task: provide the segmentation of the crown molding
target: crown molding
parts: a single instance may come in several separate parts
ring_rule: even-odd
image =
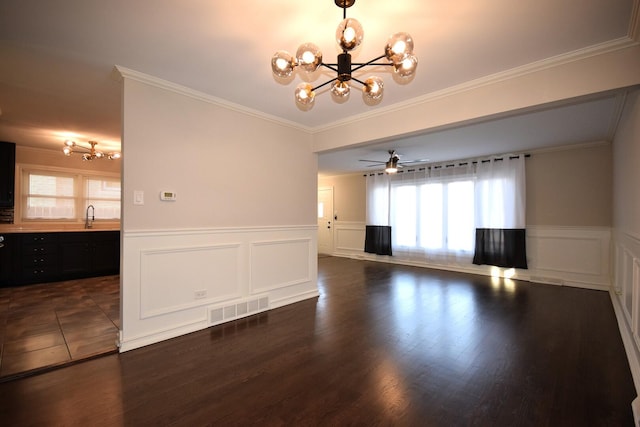
[[[115,65],[112,72],[112,77],[118,81],[123,81],[123,79],[129,79],[172,92],[204,102],[232,111],[267,121],[278,125],[287,127],[310,134],[312,133],[312,128],[303,126],[297,123],[234,103],[175,83],[121,66]]]
[[[402,102],[351,117],[325,125],[316,127],[311,130],[314,134],[341,127],[347,124],[355,123],[428,103],[440,99],[516,78],[579,61],[589,58],[602,55],[635,46],[640,43],[627,36],[555,56],[469,81]],[[636,0],[634,6],[638,4],[640,0]],[[633,13],[636,18],[639,13]]]
[[[159,78],[118,65],[114,66],[112,73],[114,80],[121,81],[126,78],[176,93],[223,108],[297,130],[312,135],[362,121],[425,104],[433,101],[501,82],[517,78],[537,72],[638,45],[639,31],[640,0],[634,0],[633,11],[629,29],[629,35],[620,38],[555,56],[469,81],[402,102],[350,117],[324,125],[313,127],[307,126],[256,110]]]

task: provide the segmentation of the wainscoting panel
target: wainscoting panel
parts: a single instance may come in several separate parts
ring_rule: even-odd
[[[142,319],[202,305],[240,297],[241,293],[240,273],[241,263],[241,244],[225,245],[141,251],[140,311]],[[181,284],[165,289],[157,289],[157,284],[170,283]]]
[[[303,226],[225,229],[204,229],[145,231],[124,231],[121,267],[121,312],[120,351],[126,351],[208,327],[213,324],[228,321],[305,299],[317,297],[317,225]],[[220,309],[221,318],[216,317]]]
[[[637,390],[640,390],[640,236],[635,236],[618,230],[614,234],[613,240],[614,244],[614,273],[611,295],[612,300],[634,381]]]
[[[251,245],[251,294],[262,293],[270,290],[309,282],[311,275],[312,267],[310,258],[313,251],[311,247],[312,239],[300,239],[296,240],[284,240],[256,242]]]
[[[610,248],[611,232],[609,228],[597,227],[569,227],[531,226],[527,229],[527,246],[528,270],[516,270],[514,278],[536,282],[558,285],[565,285],[593,289],[608,290],[610,285]],[[390,257],[363,253],[366,224],[359,222],[335,223],[335,251],[332,255],[386,262],[404,264],[486,275],[495,274],[495,270],[487,266],[478,266],[470,263],[462,264],[435,263],[415,258],[405,259],[398,255]]]
[[[610,285],[610,248],[611,232],[609,228],[589,227],[549,227],[536,226],[527,228],[527,252],[529,267],[528,276],[531,281],[580,287],[604,290],[608,290]]]
[[[342,255],[344,256],[362,254],[364,249],[366,229],[365,223],[359,222],[354,222],[336,221],[334,224],[334,244],[335,255]]]

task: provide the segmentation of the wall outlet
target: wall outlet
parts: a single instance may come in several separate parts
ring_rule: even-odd
[[[195,299],[201,299],[206,298],[207,294],[207,290],[198,290],[194,292]]]

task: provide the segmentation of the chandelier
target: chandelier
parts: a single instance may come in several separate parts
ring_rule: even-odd
[[[119,152],[104,153],[104,152],[96,150],[95,146],[99,143],[92,141],[88,141],[90,148],[79,145],[74,141],[70,140],[66,140],[63,149],[63,153],[67,156],[71,156],[71,154],[78,154],[82,155],[82,159],[86,161],[90,161],[96,159],[107,159],[112,160],[121,158],[121,153]]]
[[[336,31],[336,40],[343,52],[338,55],[336,63],[324,63],[320,49],[314,43],[304,43],[298,48],[295,57],[283,50],[277,51],[271,59],[271,65],[274,75],[280,78],[288,78],[297,66],[310,73],[315,71],[321,66],[328,68],[337,73],[336,77],[326,82],[314,87],[308,82],[300,83],[295,90],[295,99],[300,106],[308,108],[312,107],[315,99],[315,91],[320,88],[332,84],[331,93],[339,99],[346,99],[350,93],[350,82],[354,81],[362,85],[363,97],[370,102],[377,102],[383,95],[383,80],[375,75],[363,81],[355,77],[351,74],[367,66],[392,66],[395,73],[402,78],[409,78],[414,74],[417,66],[417,59],[413,52],[413,40],[409,34],[402,32],[396,33],[389,37],[383,54],[365,63],[352,63],[350,52],[359,46],[362,42],[364,33],[361,24],[355,19],[346,17],[346,9],[354,5],[355,0],[334,0],[335,4],[343,10],[343,18]],[[388,62],[375,62],[386,57]]]

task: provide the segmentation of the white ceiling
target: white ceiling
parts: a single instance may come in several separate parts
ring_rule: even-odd
[[[322,49],[326,62],[334,62],[338,51],[333,35],[343,13],[331,0],[298,1],[290,0],[247,0],[242,2],[226,0],[110,0],[3,0],[0,4],[0,139],[57,150],[68,135],[80,140],[97,140],[105,150],[120,147],[120,84],[111,76],[115,64],[169,81],[313,131],[377,108],[384,108],[489,75],[629,36],[639,0],[460,0],[453,2],[430,0],[358,0],[346,14],[361,21],[365,32],[363,46],[353,53],[354,62],[364,62],[381,54],[389,34],[404,30],[413,36],[419,64],[416,76],[407,84],[398,83],[384,70],[364,69],[363,76],[375,72],[385,79],[385,95],[379,106],[366,105],[355,90],[347,102],[339,104],[321,89],[312,110],[303,112],[294,105],[293,92],[302,75],[294,76],[288,83],[275,80],[270,71],[270,58],[279,48],[294,52],[302,42],[312,41]],[[320,172],[334,173],[364,169],[359,159],[385,159],[387,150],[394,147],[407,159],[449,160],[611,138],[620,101],[613,93],[569,105],[418,136],[399,141],[377,141],[374,145],[319,155]],[[324,68],[310,77],[316,85],[334,76]]]

